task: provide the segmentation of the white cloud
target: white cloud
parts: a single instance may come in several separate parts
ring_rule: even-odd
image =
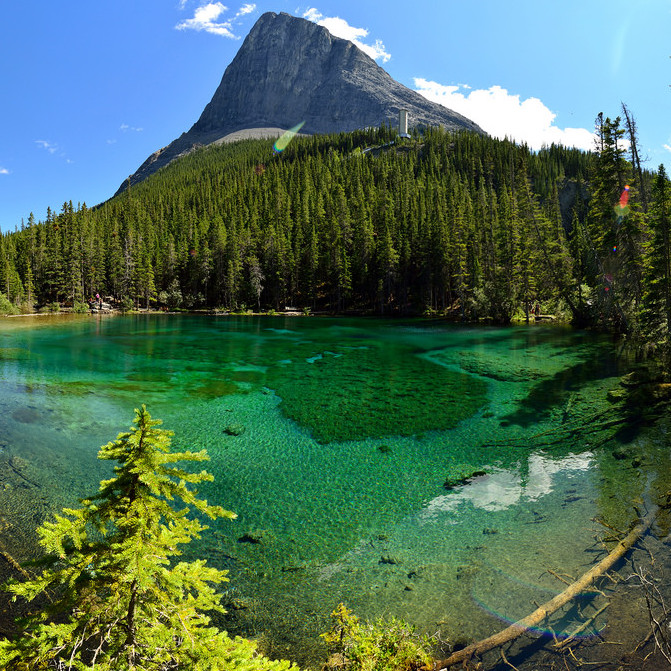
[[[134,127],[124,123],[123,122],[120,126],[120,130],[123,132],[131,131],[138,132],[142,132],[144,129],[141,127]]]
[[[240,39],[233,32],[231,21],[218,22],[218,19],[229,9],[220,2],[210,2],[199,7],[195,10],[194,17],[177,24],[176,29],[181,30],[189,30],[203,31],[220,36],[235,39]],[[244,14],[248,13],[254,9],[246,10],[252,5],[244,5],[240,11]],[[235,18],[242,14],[238,13]]]
[[[67,164],[74,162],[67,156],[65,151],[56,143],[51,142],[46,140],[35,140],[34,143],[40,148],[45,150],[52,155],[56,155],[60,158],[64,159]]]
[[[49,141],[43,140],[34,140],[35,144],[49,152],[51,154],[55,154],[58,150],[58,145]]]
[[[671,152],[671,145],[667,144],[664,144],[663,147],[665,149],[670,152]]]
[[[390,60],[391,56],[387,51],[382,41],[378,39],[372,44],[367,44],[362,40],[368,37],[369,31],[364,28],[359,28],[349,25],[345,20],[338,17],[325,17],[315,8],[310,8],[304,12],[303,17],[326,28],[333,35],[351,41],[365,53],[375,60],[381,60],[383,64]]]
[[[0,175],[9,175],[10,173],[11,172],[7,169],[3,167],[0,167]]]
[[[235,15],[235,19],[253,12],[256,10],[256,4],[251,4],[247,3],[242,6]]]
[[[590,151],[594,149],[594,134],[592,130],[581,128],[560,128],[553,124],[556,116],[540,99],[533,97],[521,100],[519,95],[510,94],[507,90],[499,86],[493,86],[486,90],[471,90],[467,93],[460,92],[470,88],[462,85],[447,86],[420,78],[414,78],[415,89],[426,98],[443,105],[469,118],[494,137],[501,138],[507,137],[518,142],[526,142],[532,150],[554,143]]]

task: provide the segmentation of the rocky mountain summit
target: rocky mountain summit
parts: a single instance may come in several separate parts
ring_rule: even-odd
[[[459,114],[425,98],[396,81],[352,42],[331,35],[327,29],[305,19],[269,12],[259,18],[226,71],[212,99],[192,128],[167,146],[151,155],[130,179],[131,184],[141,181],[160,168],[197,147],[247,136],[277,136],[284,130],[304,121],[301,133],[312,134],[350,131],[383,123],[397,124],[399,110],[407,109],[410,125],[441,125],[449,130],[462,129],[483,132],[476,124]],[[129,184],[126,179],[117,194]]]

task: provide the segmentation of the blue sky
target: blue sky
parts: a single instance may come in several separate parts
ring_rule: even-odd
[[[356,41],[398,81],[472,118],[493,135],[507,135],[536,147],[552,141],[589,148],[595,115],[617,116],[624,101],[637,119],[642,152],[651,170],[663,163],[671,169],[671,0],[609,1],[569,0],[559,3],[542,0],[414,0],[410,2],[356,0],[317,0],[304,4],[283,0],[251,2],[212,2],[208,0],[36,0],[22,3],[6,0],[0,13],[0,229],[11,230],[32,212],[38,220],[45,218],[47,206],[58,212],[67,200],[92,206],[104,200],[152,153],[190,128],[212,96],[224,72],[257,18],[266,11],[285,12],[319,22],[340,36]]]

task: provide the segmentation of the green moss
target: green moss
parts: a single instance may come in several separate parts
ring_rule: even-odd
[[[51,395],[57,396],[64,395],[82,396],[88,394],[92,394],[97,393],[93,383],[89,381],[62,381],[57,384],[46,386],[46,392]]]
[[[461,352],[459,360],[461,367],[469,372],[501,381],[524,381],[547,378],[550,374],[544,362],[539,362],[537,366],[521,365],[520,361],[512,357],[508,360],[503,360],[499,357],[475,351],[476,352]]]
[[[191,396],[199,398],[211,399],[230,395],[248,393],[248,391],[242,388],[234,382],[224,379],[220,380],[214,379],[202,383],[190,389],[189,392]]]
[[[259,385],[263,383],[265,377],[263,372],[256,370],[251,369],[247,370],[237,370],[230,373],[230,379],[234,381]]]
[[[21,348],[0,348],[0,361],[7,361],[28,359],[30,357],[30,353],[28,350]]]
[[[448,430],[473,414],[486,402],[487,384],[467,374],[452,371],[419,357],[404,349],[372,346],[364,348],[341,348],[335,352],[325,352],[304,357],[305,351],[300,351],[301,358],[295,356],[291,365],[275,366],[268,371],[266,384],[282,398],[280,409],[289,417],[310,430],[314,437],[321,442],[341,441],[395,435],[411,436],[432,430]]]
[[[171,383],[172,376],[167,373],[151,371],[140,371],[136,372],[125,374],[126,379],[132,381],[137,381],[154,383],[167,384]]]

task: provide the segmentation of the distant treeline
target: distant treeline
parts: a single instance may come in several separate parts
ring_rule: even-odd
[[[625,330],[667,331],[671,322],[671,275],[669,221],[669,182],[661,165],[656,175],[642,169],[638,158],[635,125],[624,107],[626,122],[597,117],[598,145],[592,153],[552,145],[535,153],[523,146],[474,134],[427,129],[403,141],[388,127],[346,134],[297,138],[281,153],[274,152],[270,141],[253,140],[197,150],[95,209],[64,203],[60,213],[49,211],[44,222],[30,217],[19,230],[0,236],[0,290],[8,303],[25,310],[58,304],[80,306],[95,295],[110,296],[127,306],[165,306],[170,308],[281,309],[286,306],[341,312],[355,310],[389,314],[445,313],[464,320],[485,318],[502,324],[533,311],[564,313],[580,323]]]

